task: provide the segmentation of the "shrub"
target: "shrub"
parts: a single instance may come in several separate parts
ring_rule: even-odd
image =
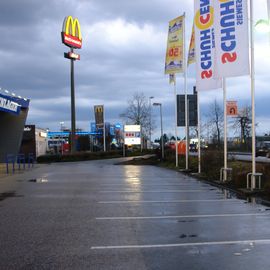
[[[209,180],[218,180],[220,177],[220,170],[223,166],[224,160],[223,152],[219,150],[207,150],[202,153],[201,162],[202,171],[205,177]]]

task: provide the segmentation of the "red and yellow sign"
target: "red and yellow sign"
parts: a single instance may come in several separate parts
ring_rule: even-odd
[[[226,112],[228,116],[238,116],[238,112],[237,101],[227,101],[226,106]]]
[[[66,17],[63,24],[62,35],[62,42],[67,46],[73,48],[80,49],[82,46],[82,37],[81,33],[80,24],[77,18],[73,19],[72,16],[67,16],[69,17]]]

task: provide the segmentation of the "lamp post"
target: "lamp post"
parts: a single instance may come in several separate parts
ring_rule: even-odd
[[[63,138],[62,133],[60,137],[61,141],[61,153],[63,156]],[[64,122],[60,122],[60,131],[63,132]]]
[[[160,103],[153,103],[153,106],[159,106],[160,108],[160,112],[161,128],[161,147],[162,155],[162,159],[164,159],[164,143],[163,132],[163,128],[162,113],[162,104]]]
[[[268,0],[267,3],[267,9],[268,17],[267,21],[266,19],[261,19],[256,22],[255,26],[255,30],[262,33],[268,33],[269,37],[269,45],[270,43],[270,1]]]
[[[48,135],[49,131],[49,128],[46,128],[46,154],[48,154],[49,150],[49,133]]]
[[[151,99],[155,98],[152,96],[150,96],[149,99],[149,103],[150,113],[149,111],[150,115],[150,118],[149,116],[150,120],[149,134],[150,146],[150,150],[151,148],[151,139],[152,125],[152,118],[151,111],[152,113],[151,106]]]

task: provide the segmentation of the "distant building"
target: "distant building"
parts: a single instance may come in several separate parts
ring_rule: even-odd
[[[24,153],[27,158],[28,154],[33,153],[33,154],[35,158],[42,155],[45,155],[47,150],[47,132],[45,129],[37,128],[33,125],[25,125],[23,135],[20,151],[20,153]]]

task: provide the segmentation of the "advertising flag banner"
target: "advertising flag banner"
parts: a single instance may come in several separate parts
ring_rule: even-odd
[[[195,63],[195,38],[194,25],[193,23],[192,32],[189,48],[188,57],[188,62],[187,64],[189,65],[193,63]]]
[[[238,112],[237,101],[227,101],[226,104],[226,112],[227,116],[238,116]]]
[[[214,78],[215,47],[214,24],[214,15],[213,0],[205,0],[203,1],[199,0],[195,0],[194,8],[195,8],[194,28],[195,32],[196,70],[196,85],[198,91],[203,90],[217,89],[222,87],[222,80]]]
[[[249,54],[249,42],[248,19],[248,1],[240,0],[223,0],[221,1],[214,1],[214,11],[215,15],[214,18],[215,40],[216,45],[215,70],[215,75],[217,78],[250,75]]]
[[[165,65],[165,74],[168,74],[183,73],[183,30],[184,16],[180,16],[175,19],[170,21],[169,24],[167,47]]]

